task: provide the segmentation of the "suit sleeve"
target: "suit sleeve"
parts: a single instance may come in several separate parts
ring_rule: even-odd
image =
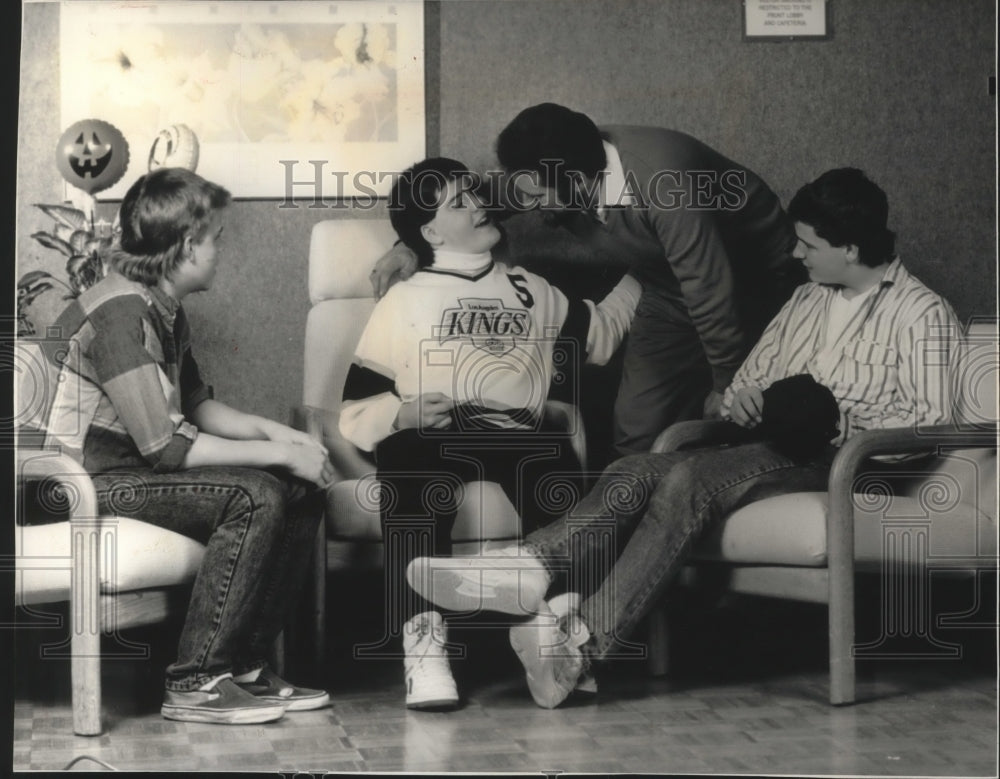
[[[734,283],[729,257],[720,235],[712,212],[681,208],[669,210],[650,208],[650,220],[663,248],[666,257],[680,285],[681,291],[712,371],[713,389],[719,393],[725,390],[739,366],[744,353],[744,338],[736,306]]]

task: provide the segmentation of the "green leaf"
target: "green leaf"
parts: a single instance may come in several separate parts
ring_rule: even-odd
[[[105,270],[100,256],[96,251],[88,255],[78,255],[71,258],[67,261],[66,269],[74,297],[95,284],[105,276]]]
[[[34,232],[31,237],[47,248],[55,249],[67,257],[71,257],[76,253],[68,242],[51,234],[43,232]]]
[[[17,284],[18,289],[29,287],[40,279],[50,279],[55,278],[49,273],[44,271],[36,270],[22,275]]]
[[[73,249],[75,254],[81,254],[85,253],[88,243],[92,238],[90,232],[85,230],[75,230],[69,238],[69,243]]]
[[[87,219],[83,211],[65,205],[45,204],[35,204],[41,211],[59,223],[73,230],[88,229]]]
[[[24,307],[29,306],[38,297],[49,290],[53,289],[53,285],[47,282],[42,282],[36,286],[29,288],[20,288],[18,296],[18,307]]]
[[[17,330],[17,337],[25,337],[33,335],[36,333],[35,327],[26,316],[20,315],[17,320],[18,325]]]

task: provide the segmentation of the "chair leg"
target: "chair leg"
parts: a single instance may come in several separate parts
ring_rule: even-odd
[[[100,528],[93,522],[77,520],[71,524],[74,551],[70,610],[73,729],[75,734],[86,736],[98,735],[102,732],[101,713],[101,611],[98,570],[100,543]]]
[[[665,676],[669,669],[669,629],[666,606],[661,604],[652,610],[647,617],[648,633],[647,641],[648,647],[647,667],[650,675],[655,676]]]
[[[101,716],[101,696],[100,681],[101,667],[99,654],[85,650],[81,651],[74,642],[72,662],[72,688],[73,730],[76,735],[87,736],[100,735],[102,731]]]
[[[830,703],[836,705],[855,703],[856,695],[855,661],[852,653],[855,633],[853,570],[846,575],[831,569],[829,614]]]

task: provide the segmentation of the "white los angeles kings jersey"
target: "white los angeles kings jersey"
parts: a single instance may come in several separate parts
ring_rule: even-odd
[[[360,339],[345,387],[340,423],[342,435],[367,452],[391,433],[400,405],[425,393],[440,392],[457,404],[500,410],[525,409],[536,415],[541,414],[553,377],[553,353],[557,341],[575,343],[590,363],[604,364],[622,341],[638,301],[642,287],[629,275],[598,305],[590,301],[572,301],[542,278],[520,268],[493,262],[480,273],[471,277],[431,266],[394,285],[376,306]]]

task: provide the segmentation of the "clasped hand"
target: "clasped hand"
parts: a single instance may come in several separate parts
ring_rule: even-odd
[[[762,413],[764,405],[764,398],[762,390],[756,387],[746,387],[741,389],[735,394],[730,411],[731,420],[745,428],[752,429],[762,422]]]
[[[452,422],[451,411],[455,404],[452,399],[440,392],[423,393],[416,398],[402,403],[396,418],[396,427],[401,430],[410,428],[433,429],[444,429],[450,426]]]
[[[269,440],[282,447],[284,454],[284,466],[294,475],[322,487],[328,486],[334,480],[335,472],[329,458],[328,449],[309,434],[271,420],[262,420],[260,425],[261,433]]]

